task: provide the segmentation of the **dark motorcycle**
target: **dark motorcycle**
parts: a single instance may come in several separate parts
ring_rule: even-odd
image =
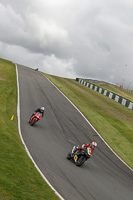
[[[75,164],[76,166],[80,166],[84,164],[84,162],[88,160],[91,156],[92,151],[91,148],[83,148],[85,149],[77,150],[73,153],[71,152],[68,153],[67,158],[68,160],[72,160]]]
[[[29,121],[30,125],[32,126],[39,121],[42,117],[42,113],[38,112],[36,113],[32,116],[31,117]]]

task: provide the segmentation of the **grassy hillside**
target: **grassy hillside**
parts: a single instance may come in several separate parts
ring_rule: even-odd
[[[132,90],[124,89],[120,89],[120,87],[114,85],[99,83],[93,83],[96,85],[100,87],[116,94],[125,98],[126,99],[127,99],[133,102],[133,91]]]
[[[71,101],[76,105],[91,123],[101,135],[105,140],[118,155],[132,168],[133,168],[133,111],[109,98],[95,91],[88,88],[74,80],[62,78],[45,74]]]
[[[17,102],[17,93],[16,76],[15,65],[11,62],[0,59],[0,200],[51,200],[55,200],[59,199],[55,194],[49,187],[42,178],[39,173],[34,166],[32,162],[26,153],[19,136],[17,125],[17,116],[16,112]],[[11,120],[12,115],[14,115],[14,119]]]

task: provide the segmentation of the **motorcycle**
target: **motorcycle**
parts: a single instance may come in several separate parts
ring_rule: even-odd
[[[30,125],[32,126],[36,123],[42,118],[42,114],[39,112],[36,113],[32,116],[31,117],[29,121]]]
[[[75,164],[76,166],[80,166],[84,164],[85,160],[86,161],[91,157],[92,149],[87,147],[87,148],[82,149],[80,150],[76,150],[73,154],[72,151],[68,153],[67,158],[68,160],[72,160]]]

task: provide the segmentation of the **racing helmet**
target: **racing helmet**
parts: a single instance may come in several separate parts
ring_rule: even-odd
[[[40,108],[41,112],[42,112],[46,109],[43,107]]]
[[[91,145],[92,148],[94,148],[98,145],[97,144],[96,142],[92,142]]]

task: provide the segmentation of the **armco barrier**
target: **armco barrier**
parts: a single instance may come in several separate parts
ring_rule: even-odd
[[[108,91],[105,89],[99,87],[94,84],[87,82],[80,78],[76,78],[76,82],[77,81],[83,85],[84,85],[89,88],[94,90],[110,98],[123,105],[127,107],[132,110],[133,110],[133,102],[130,101],[120,96],[119,96],[116,94],[112,92]]]

